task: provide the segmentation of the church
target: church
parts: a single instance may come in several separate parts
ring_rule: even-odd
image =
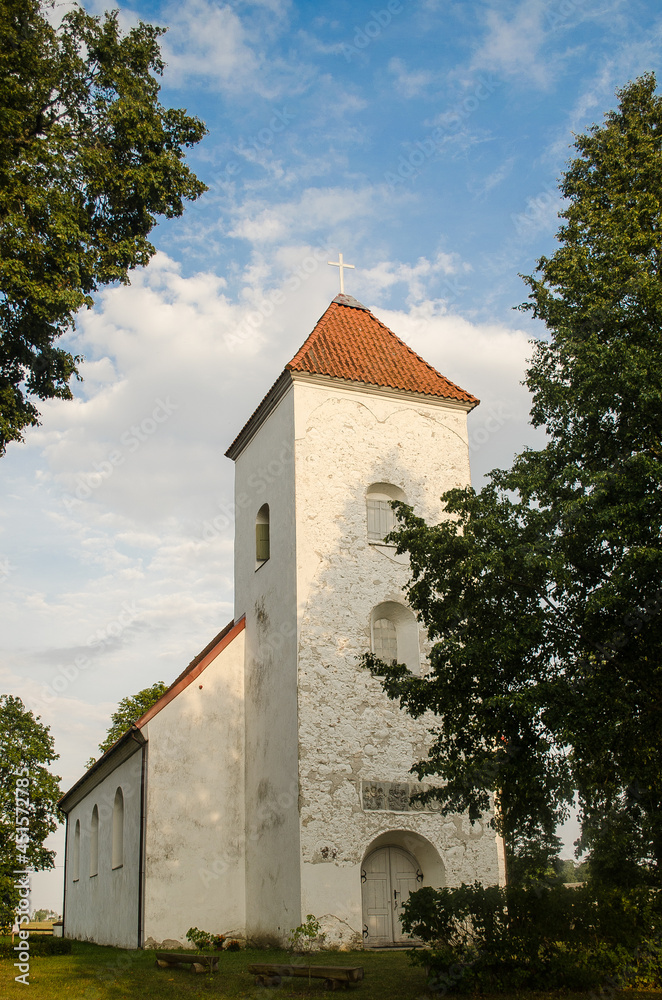
[[[320,922],[327,947],[389,947],[405,941],[400,921],[401,904],[420,886],[452,886],[478,879],[487,885],[504,883],[503,845],[486,818],[472,825],[466,815],[442,816],[436,803],[422,806],[410,798],[421,787],[409,768],[426,754],[432,717],[414,720],[399,709],[357,660],[368,649],[387,661],[396,658],[417,675],[428,670],[429,641],[403,596],[409,565],[384,538],[394,524],[390,500],[404,500],[429,522],[441,519],[441,493],[470,482],[467,417],[479,400],[437,372],[354,298],[345,294],[342,289],[225,452],[235,464],[234,618],[187,666],[163,695],[63,797],[59,804],[67,817],[65,868],[64,935],[127,948],[187,946],[186,933],[191,926],[262,945],[287,942],[288,933],[312,913]]]

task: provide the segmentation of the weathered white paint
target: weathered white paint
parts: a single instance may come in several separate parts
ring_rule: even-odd
[[[411,764],[426,754],[428,719],[413,721],[386,699],[378,682],[357,666],[357,657],[370,647],[371,612],[382,603],[404,607],[403,587],[408,577],[407,562],[389,546],[367,542],[366,496],[372,484],[386,484],[404,493],[418,512],[431,521],[443,517],[439,496],[447,489],[470,482],[465,409],[423,396],[344,384],[338,380],[297,377],[237,458],[236,482],[235,614],[247,617],[246,696],[247,936],[281,939],[310,912],[322,917],[329,939],[342,946],[358,943],[362,933],[361,863],[376,843],[402,846],[419,860],[425,884],[442,885],[480,878],[491,883],[500,879],[495,839],[485,822],[472,829],[464,817],[441,818],[437,812],[393,813],[362,810],[361,780],[409,781]],[[255,571],[255,516],[265,501],[271,512],[271,559]],[[429,648],[420,635],[420,657],[424,665]]]
[[[149,721],[143,733],[148,739],[148,768],[145,843],[144,935],[145,946],[167,940],[187,946],[186,931],[193,926],[217,933],[242,930],[245,922],[244,887],[244,737],[243,692],[244,634],[243,630],[219,653],[203,672]]]
[[[246,615],[245,706],[246,734],[245,785],[246,815],[246,909],[247,935],[254,940],[282,939],[300,922],[299,843],[297,761],[296,568],[293,389],[289,389],[236,461],[235,486],[236,525],[235,542],[235,617]],[[256,569],[255,554],[255,519],[264,502],[270,505],[270,559]]]
[[[141,770],[142,752],[137,746],[135,753],[121,764],[72,809],[68,817],[69,826],[65,920],[64,933],[66,937],[125,948],[137,948],[138,934]],[[113,807],[118,786],[122,789],[124,801],[123,865],[117,868],[112,868]],[[90,878],[90,826],[95,804],[99,811],[98,874]],[[73,854],[75,825],[78,819],[81,825],[79,878],[74,880]]]
[[[295,380],[297,593],[299,617],[298,702],[302,900],[304,913],[326,914],[337,938],[334,916],[346,923],[345,941],[350,944],[362,930],[360,864],[375,841],[405,847],[419,862],[425,878],[432,871],[431,884],[457,884],[464,880],[497,883],[499,875],[495,837],[484,823],[473,829],[464,817],[441,818],[438,813],[363,811],[360,794],[361,780],[411,781],[411,763],[424,756],[430,718],[414,721],[385,697],[378,682],[358,667],[357,657],[370,648],[370,622],[373,609],[384,602],[404,603],[403,588],[408,576],[407,563],[395,556],[392,548],[367,543],[366,496],[371,484],[386,483],[403,490],[418,514],[433,522],[444,517],[439,498],[445,490],[469,483],[466,413],[458,407],[424,397],[355,388],[328,380]],[[429,650],[421,633],[421,653],[424,660]],[[337,874],[331,876],[329,858]]]

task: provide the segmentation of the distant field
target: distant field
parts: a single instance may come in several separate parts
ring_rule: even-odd
[[[23,996],[31,1000],[168,1000],[182,998],[248,998],[325,997],[331,995],[324,989],[323,980],[285,979],[281,987],[269,990],[255,985],[253,977],[244,970],[254,962],[292,963],[294,957],[288,952],[251,950],[219,953],[219,973],[197,975],[183,968],[161,970],[155,966],[156,953],[152,951],[129,951],[74,942],[72,955],[35,957],[31,960],[29,990],[14,981],[15,970],[11,960],[0,960],[0,1000]],[[351,995],[357,1000],[417,1000],[428,997],[423,970],[410,965],[404,952],[365,952],[323,953],[312,956],[310,964],[364,966],[365,980],[348,993],[338,991],[337,996]],[[594,993],[559,994],[522,993],[520,997],[529,1000],[597,1000]],[[662,1000],[662,992],[627,991],[622,994],[628,1000]],[[514,1000],[513,996],[500,995],[499,1000]],[[609,1000],[612,995],[609,989],[603,1000]]]

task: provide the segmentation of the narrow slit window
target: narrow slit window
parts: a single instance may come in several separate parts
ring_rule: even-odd
[[[98,875],[98,863],[99,823],[99,814],[97,805],[95,804],[92,813],[90,829],[90,867],[89,871],[90,877]]]
[[[72,869],[73,881],[78,881],[80,876],[80,843],[81,839],[80,826],[80,819],[76,820],[75,828],[73,846]]]
[[[124,802],[122,789],[119,786],[116,790],[113,811],[112,850],[112,868],[116,869],[123,866],[123,844],[124,822]]]
[[[255,532],[256,530],[256,569],[270,558],[270,519],[269,504],[264,504],[258,512],[256,519]]]

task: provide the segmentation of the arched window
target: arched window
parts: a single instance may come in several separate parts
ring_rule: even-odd
[[[112,842],[112,869],[123,867],[123,841],[124,819],[124,802],[122,790],[119,786],[115,794],[113,813]]]
[[[256,533],[256,569],[263,565],[270,557],[270,518],[269,505],[265,503],[257,513],[255,529]]]
[[[410,609],[396,602],[387,601],[374,608],[371,615],[371,646],[373,654],[388,663],[394,660],[407,666],[412,673],[419,675],[421,670],[418,622]]]
[[[99,814],[97,805],[95,803],[92,813],[90,829],[90,866],[89,871],[90,877],[98,875],[98,851],[99,829]]]
[[[78,881],[80,876],[80,842],[81,838],[80,827],[80,819],[76,820],[75,828],[73,846],[72,867],[73,881]]]
[[[368,541],[375,543],[383,543],[384,538],[396,525],[395,515],[389,502],[393,500],[400,500],[407,503],[406,495],[400,488],[391,484],[381,482],[370,485],[366,492],[367,523]]]
[[[397,661],[397,632],[395,624],[389,618],[382,618],[374,621],[372,630],[373,634],[373,653],[385,662],[390,663],[395,660]]]

